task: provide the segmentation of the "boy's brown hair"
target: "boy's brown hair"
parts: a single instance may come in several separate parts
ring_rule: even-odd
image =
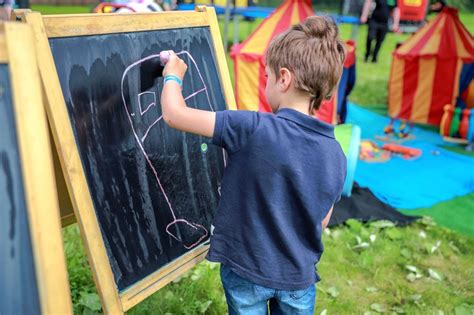
[[[266,54],[266,63],[278,78],[280,68],[286,68],[294,75],[295,81],[294,86],[298,89],[308,92],[311,98],[309,109],[310,114],[319,108],[324,99],[330,99],[336,87],[342,73],[345,56],[345,46],[338,36],[338,27],[331,18],[322,16],[315,16],[307,18],[304,22],[293,26],[287,31],[274,38],[270,44]]]

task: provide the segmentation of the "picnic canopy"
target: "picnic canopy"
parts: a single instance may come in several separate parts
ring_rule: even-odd
[[[453,8],[446,7],[443,11],[394,51],[393,56],[391,72],[389,80],[388,103],[390,117],[395,118],[406,119],[412,122],[439,125],[443,114],[443,105],[452,104],[462,108],[474,107],[474,39],[458,17],[458,11]]]

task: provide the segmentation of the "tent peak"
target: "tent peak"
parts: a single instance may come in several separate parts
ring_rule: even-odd
[[[459,11],[459,10],[453,7],[447,6],[446,7],[445,6],[441,12],[444,13],[456,16],[457,18]]]
[[[286,0],[283,2],[292,2],[299,3],[299,2],[307,4],[307,5],[312,6],[312,4],[311,0]]]

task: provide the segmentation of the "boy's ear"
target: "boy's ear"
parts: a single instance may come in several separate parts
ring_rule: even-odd
[[[293,77],[291,72],[286,68],[281,68],[279,72],[279,76],[278,83],[281,92],[285,92],[290,88]]]

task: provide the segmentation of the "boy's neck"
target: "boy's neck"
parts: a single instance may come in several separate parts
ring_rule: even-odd
[[[306,115],[309,115],[309,110],[310,100],[308,96],[307,95],[303,95],[299,93],[287,93],[283,95],[282,95],[280,104],[279,109],[288,108],[295,110],[302,113]]]

